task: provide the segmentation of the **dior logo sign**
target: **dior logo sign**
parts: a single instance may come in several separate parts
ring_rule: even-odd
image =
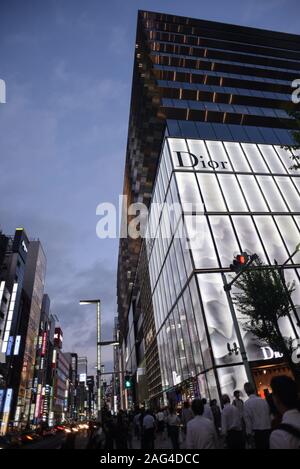
[[[228,169],[228,161],[219,161],[203,159],[205,158],[202,155],[198,156],[190,152],[182,151],[173,151],[176,155],[177,160],[178,164],[176,166],[183,168],[193,168],[197,167],[197,169],[214,169],[212,170],[221,169]]]

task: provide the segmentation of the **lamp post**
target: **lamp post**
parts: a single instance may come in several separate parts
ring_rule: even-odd
[[[81,305],[96,304],[96,313],[97,335],[97,359],[96,363],[97,369],[97,410],[98,418],[102,419],[101,418],[101,315],[101,299],[96,299],[92,300],[80,300],[79,304]]]

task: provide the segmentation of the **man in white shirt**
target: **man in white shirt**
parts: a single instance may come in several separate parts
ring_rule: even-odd
[[[246,433],[248,440],[252,437],[254,437],[255,447],[257,449],[269,449],[269,440],[271,429],[270,409],[266,401],[262,399],[255,394],[254,388],[251,383],[245,383],[244,387],[245,393],[249,396],[248,400],[244,403],[244,417],[246,428]]]
[[[204,398],[203,397],[202,402],[204,406],[203,417],[204,417],[214,422],[213,414],[211,409],[208,403],[207,402],[206,398]]]
[[[214,425],[212,421],[208,419],[203,416],[204,408],[203,401],[197,399],[192,402],[192,410],[195,416],[195,417],[188,422],[187,425],[186,443],[185,448],[188,449],[217,449],[217,437]]]
[[[270,437],[270,449],[300,449],[300,419],[299,402],[297,394],[297,387],[295,381],[289,377],[283,375],[274,377],[271,382],[272,394],[274,403],[277,409],[282,416],[282,422],[277,429],[273,431]]]
[[[154,436],[155,426],[155,420],[150,411],[148,409],[143,419],[143,443],[144,449],[154,449],[154,442],[155,434]]]
[[[222,426],[222,433],[226,439],[226,445],[228,449],[244,449],[244,441],[242,427],[242,418],[238,410],[235,406],[230,403],[230,399],[228,395],[223,395],[222,400],[223,408],[221,416]]]

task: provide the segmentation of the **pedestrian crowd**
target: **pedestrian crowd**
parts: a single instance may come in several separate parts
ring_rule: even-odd
[[[103,413],[102,423],[91,429],[88,448],[115,449],[131,449],[133,445],[133,436],[139,442],[142,449],[151,450],[155,449],[155,439],[159,440],[162,448],[168,437],[174,450],[183,449],[270,449],[300,449],[300,406],[296,383],[289,376],[277,376],[272,379],[271,384],[272,393],[267,392],[264,399],[258,396],[250,383],[245,383],[244,390],[247,397],[245,401],[241,398],[242,392],[236,389],[231,399],[226,393],[222,397],[220,409],[216,399],[211,400],[209,404],[205,398],[193,400],[191,404],[186,401],[179,410],[174,405],[154,411],[136,408],[135,412],[127,413],[120,410],[117,416],[113,416],[108,412]]]

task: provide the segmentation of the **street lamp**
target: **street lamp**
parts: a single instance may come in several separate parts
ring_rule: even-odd
[[[294,251],[289,257],[282,265],[281,267],[283,267],[293,258],[296,253],[300,251],[300,243],[298,243],[297,246],[296,246]]]
[[[97,334],[97,363],[96,361],[97,369],[97,400],[98,418],[101,418],[101,322],[100,318],[101,310],[101,299],[94,299],[92,300],[80,300],[79,303],[81,305],[96,304],[96,312]]]

